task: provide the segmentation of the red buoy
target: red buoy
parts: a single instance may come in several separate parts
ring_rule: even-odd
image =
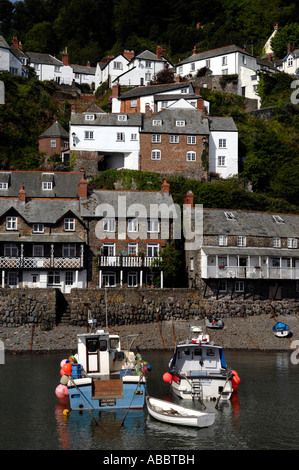
[[[164,382],[169,383],[171,382],[173,377],[172,374],[171,374],[167,372],[163,374],[163,378]]]

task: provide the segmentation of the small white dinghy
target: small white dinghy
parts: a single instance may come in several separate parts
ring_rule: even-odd
[[[215,413],[205,412],[184,407],[174,404],[174,403],[148,396],[146,398],[146,403],[149,414],[154,418],[160,421],[172,424],[187,426],[200,427],[206,427],[210,426],[214,423],[215,419]]]

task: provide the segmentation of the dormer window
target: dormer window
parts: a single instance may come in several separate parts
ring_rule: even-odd
[[[43,181],[42,185],[42,189],[45,190],[52,190],[53,188],[53,183],[51,182]]]
[[[7,190],[8,188],[8,183],[6,182],[0,182],[0,189],[2,189]]]
[[[85,116],[85,120],[93,121],[95,118],[96,117],[92,114],[86,114]]]
[[[118,116],[118,121],[127,121],[127,115],[123,114],[119,115]]]
[[[179,127],[184,127],[186,122],[183,120],[177,120],[176,122],[176,126]]]
[[[162,120],[153,120],[152,125],[155,126],[162,126]]]

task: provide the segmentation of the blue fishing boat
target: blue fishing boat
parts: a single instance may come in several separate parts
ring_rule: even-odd
[[[96,331],[77,335],[78,341],[78,349],[77,354],[61,362],[61,382],[56,388],[56,396],[61,399],[69,399],[70,410],[101,410],[136,409],[143,408],[145,403],[146,381],[145,374],[150,367],[147,362],[143,361],[139,353],[135,354],[131,351],[121,349],[119,335],[106,333],[103,329]]]
[[[287,337],[290,333],[290,327],[287,325],[281,322],[279,322],[274,325],[273,330],[274,334],[278,337]]]

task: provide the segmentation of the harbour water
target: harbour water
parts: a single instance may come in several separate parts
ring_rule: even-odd
[[[299,446],[299,408],[297,402],[299,387],[299,365],[292,363],[291,352],[226,352],[226,361],[231,368],[237,371],[241,379],[241,384],[230,402],[220,404],[216,411],[214,402],[208,403],[208,410],[217,413],[214,425],[205,429],[186,428],[163,423],[156,421],[148,415],[146,410],[130,410],[122,424],[126,411],[94,413],[99,425],[97,426],[88,411],[80,412],[71,411],[70,416],[64,416],[63,411],[68,408],[67,403],[59,401],[54,393],[60,379],[60,362],[65,355],[57,354],[5,356],[5,364],[0,364],[0,450],[95,450],[110,451],[129,450],[172,451],[225,450],[297,450]],[[143,359],[151,363],[152,369],[148,374],[148,391],[150,395],[183,403],[173,395],[162,378],[172,353],[164,351],[142,352]],[[202,409],[199,403],[184,402],[186,406]]]

